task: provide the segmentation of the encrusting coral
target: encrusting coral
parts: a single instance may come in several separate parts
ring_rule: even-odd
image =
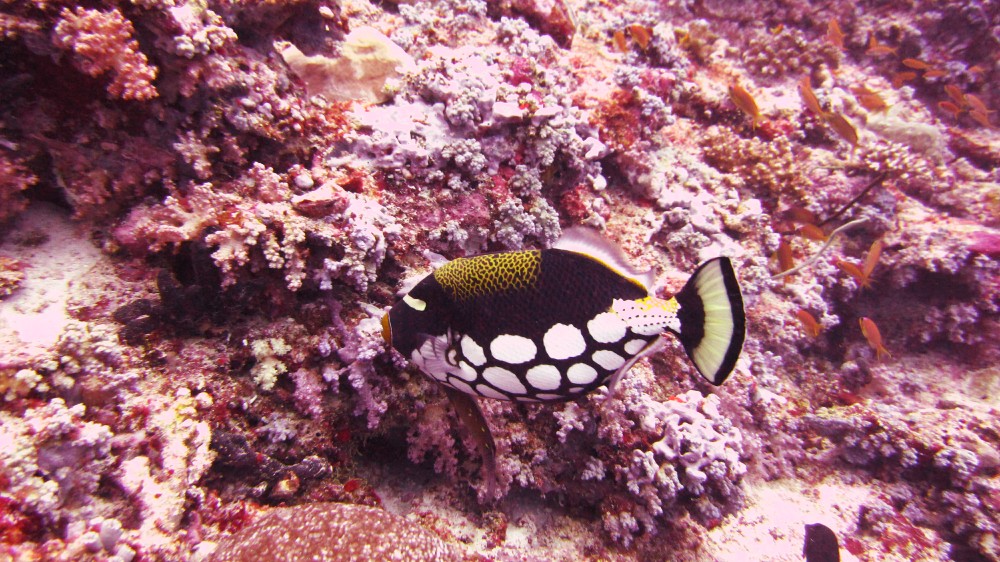
[[[360,560],[474,560],[478,558],[468,557],[457,547],[442,540],[430,531],[401,517],[373,507],[333,503],[316,503],[296,508],[277,508],[270,510],[253,523],[222,542],[210,558],[209,562],[221,562],[263,559],[278,561],[310,560],[318,562],[346,562]]]
[[[985,1],[854,4],[447,0],[395,2],[296,0],[257,3],[179,0],[98,0],[81,5],[40,1],[0,3],[0,528],[0,551],[13,560],[223,560],[254,552],[301,558],[328,549],[332,531],[353,548],[420,548],[426,558],[742,560],[762,544],[778,559],[801,556],[803,526],[824,520],[855,559],[998,559],[997,342],[1000,325],[1000,138],[997,127],[997,25]],[[739,273],[749,322],[743,355],[726,385],[712,389],[695,379],[674,346],[636,364],[610,398],[603,390],[563,404],[481,403],[496,444],[496,488],[486,486],[476,445],[436,385],[385,346],[379,319],[399,292],[446,260],[485,252],[549,247],[567,227],[599,228],[636,266],[658,274],[657,297],[679,290],[697,263],[727,255]],[[775,519],[767,507],[789,493],[799,502]]]

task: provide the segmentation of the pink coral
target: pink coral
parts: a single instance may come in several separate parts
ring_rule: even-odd
[[[146,55],[139,50],[139,46],[134,37],[135,32],[132,23],[125,18],[118,9],[107,11],[78,7],[73,10],[64,7],[60,15],[62,19],[55,28],[53,40],[56,45],[74,53],[74,62],[81,71],[93,77],[111,73],[111,80],[107,87],[108,92],[113,96],[128,100],[147,100],[157,97],[158,93],[153,83],[157,75],[157,68],[150,65]]]

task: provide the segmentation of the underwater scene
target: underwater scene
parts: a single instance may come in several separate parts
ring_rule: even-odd
[[[259,561],[999,561],[1000,547],[1000,6],[996,1],[482,0],[4,0],[0,16],[0,561],[200,562]]]

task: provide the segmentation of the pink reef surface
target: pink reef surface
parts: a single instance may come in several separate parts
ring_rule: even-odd
[[[823,523],[838,535],[842,560],[1000,560],[1000,20],[996,1],[913,2],[476,0],[421,1],[21,0],[0,6],[0,561],[245,561],[251,553],[328,560],[392,551],[412,559],[551,560],[801,560],[805,524]],[[620,245],[638,267],[656,269],[663,294],[677,290],[700,260],[731,256],[744,286],[748,340],[733,377],[717,389],[697,379],[678,345],[636,365],[609,401],[602,392],[556,406],[483,401],[498,447],[497,493],[489,498],[476,446],[437,386],[384,347],[378,320],[404,283],[446,259],[489,251],[546,247],[576,224],[592,226]]]

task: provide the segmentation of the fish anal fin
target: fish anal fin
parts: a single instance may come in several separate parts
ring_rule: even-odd
[[[475,442],[482,458],[482,471],[487,487],[486,498],[491,501],[496,498],[496,446],[488,424],[479,406],[474,397],[448,386],[442,385],[456,414],[469,431]]]

